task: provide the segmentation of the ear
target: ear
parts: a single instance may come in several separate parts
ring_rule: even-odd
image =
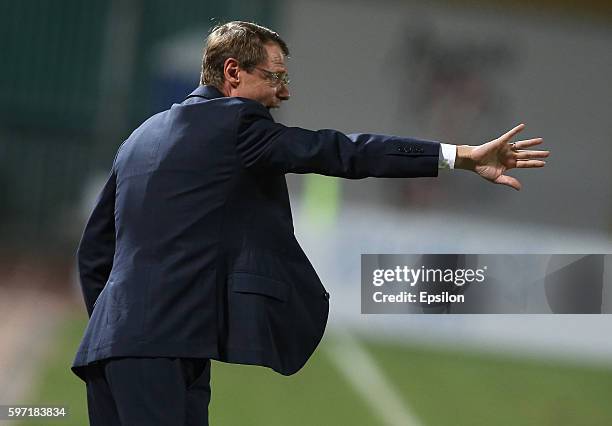
[[[237,60],[233,58],[227,58],[224,63],[224,77],[226,81],[230,83],[230,85],[234,88],[238,86],[240,80],[239,76],[240,68],[239,64]]]

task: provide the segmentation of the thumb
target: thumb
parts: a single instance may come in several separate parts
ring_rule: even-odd
[[[521,131],[525,128],[525,124],[521,123],[498,138],[498,140],[500,143],[508,143],[512,138],[515,135]]]
[[[511,187],[516,190],[520,190],[522,188],[522,184],[519,181],[519,180],[511,176],[505,175],[501,174],[503,175],[498,176],[494,181],[495,183],[505,185]]]

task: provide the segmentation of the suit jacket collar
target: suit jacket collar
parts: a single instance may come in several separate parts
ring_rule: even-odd
[[[199,85],[189,96],[188,94],[187,98],[194,97],[202,97],[208,99],[213,99],[223,97],[225,96],[215,87],[211,85]]]

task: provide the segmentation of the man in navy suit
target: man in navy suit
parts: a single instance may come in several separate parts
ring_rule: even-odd
[[[289,50],[279,35],[261,26],[244,22],[232,22],[216,27],[209,35],[203,61],[201,84],[185,101],[146,120],[119,148],[108,179],[87,224],[78,251],[79,276],[90,320],[73,365],[73,371],[86,381],[91,425],[208,425],[210,360],[266,366],[288,376],[303,367],[322,337],[328,314],[328,294],[294,236],[285,173],[315,173],[346,178],[437,176],[439,166],[471,169],[488,180],[520,189],[520,183],[503,172],[514,167],[541,167],[547,152],[523,149],[541,143],[541,138],[507,143],[523,126],[519,126],[497,139],[477,147],[448,145],[409,138],[368,134],[346,135],[334,130],[313,131],[276,124],[268,110],[289,99],[286,59]]]

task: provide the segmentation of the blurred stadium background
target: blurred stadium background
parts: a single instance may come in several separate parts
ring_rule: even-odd
[[[525,188],[520,193],[485,183],[463,172],[442,173],[438,179],[345,181],[317,176],[288,176],[297,234],[332,296],[330,325],[324,341],[307,368],[288,379],[261,368],[213,364],[212,425],[612,425],[612,320],[609,315],[506,316],[502,315],[453,316],[359,315],[359,254],[364,253],[612,253],[612,3],[601,0],[576,2],[540,0],[468,1],[392,1],[302,0],[280,1],[42,0],[24,2],[1,0],[0,5],[1,51],[0,89],[0,404],[61,404],[69,407],[70,417],[56,424],[87,425],[84,386],[68,369],[86,321],[74,273],[74,251],[88,213],[120,143],[144,118],[182,100],[198,83],[202,44],[211,25],[233,19],[253,20],[278,30],[291,46],[292,100],[274,115],[286,125],[408,135],[460,144],[481,144],[522,121],[528,124],[523,136],[542,136],[553,154],[545,171],[520,173]]]

